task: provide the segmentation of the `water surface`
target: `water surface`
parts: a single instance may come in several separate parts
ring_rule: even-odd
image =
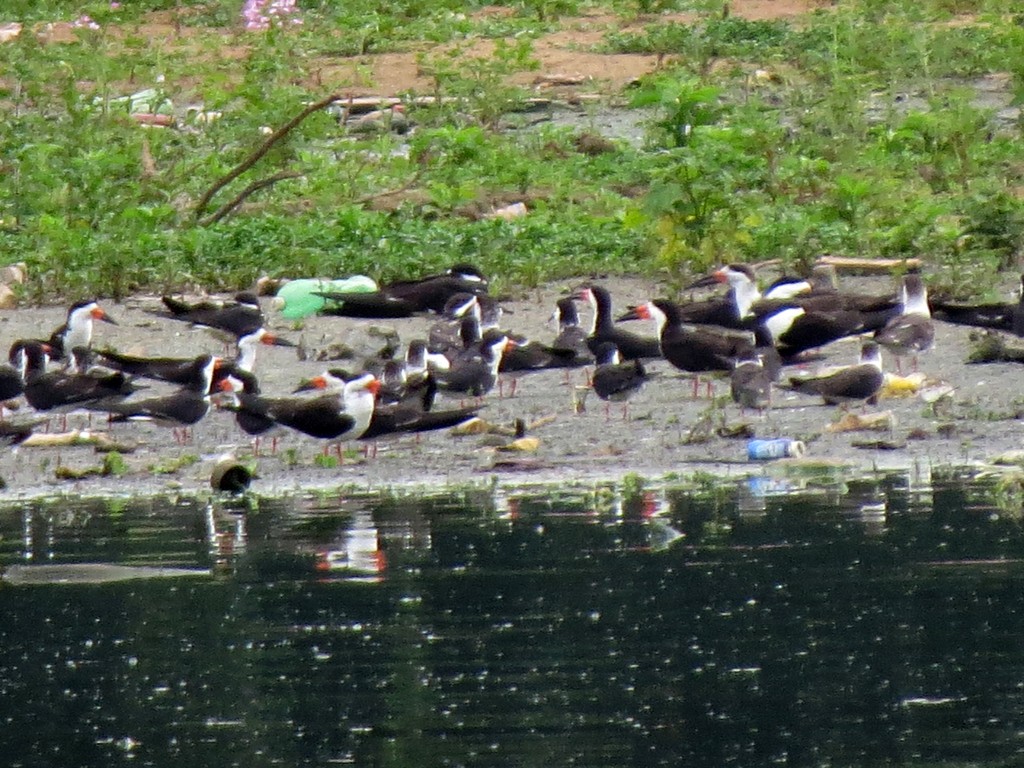
[[[635,482],[583,489],[475,490],[422,497],[327,494],[317,497],[243,501],[66,499],[0,507],[0,557],[10,580],[0,586],[0,743],[5,765],[310,766],[345,764],[393,766],[918,765],[1010,764],[1024,751],[1024,539],[1015,484],[969,480],[952,473],[922,482],[903,475],[820,482],[794,490],[792,482],[763,479],[644,491]]]

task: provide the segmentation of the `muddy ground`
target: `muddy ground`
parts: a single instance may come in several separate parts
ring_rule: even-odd
[[[843,413],[810,397],[779,391],[768,416],[742,415],[728,399],[727,380],[715,384],[717,400],[693,399],[691,382],[662,360],[648,366],[659,376],[632,400],[629,420],[623,420],[618,406],[606,418],[603,403],[590,393],[582,413],[574,413],[573,403],[585,381],[583,370],[573,371],[568,385],[563,370],[523,375],[515,397],[487,396],[483,413],[488,421],[504,425],[516,418],[543,423],[530,432],[541,443],[535,452],[505,454],[482,444],[482,438],[433,433],[417,441],[409,437],[381,441],[376,458],[348,455],[341,466],[320,466],[321,442],[293,433],[281,438],[276,454],[253,457],[251,439],[235,427],[232,413],[215,411],[196,427],[191,444],[176,445],[169,430],[138,423],[108,426],[103,418],[93,418],[93,427],[137,448],[126,456],[128,474],[69,481],[56,479],[56,466],[81,468],[100,465],[102,457],[92,446],[2,449],[0,475],[6,482],[5,498],[44,493],[157,493],[169,489],[206,490],[215,457],[230,452],[259,466],[254,490],[275,493],[348,484],[373,487],[483,483],[495,475],[516,483],[584,481],[636,473],[652,478],[703,471],[726,475],[761,471],[763,464],[746,461],[746,437],[723,437],[717,428],[745,425],[758,437],[789,436],[807,442],[806,461],[838,463],[864,469],[979,463],[1024,446],[1024,401],[1019,364],[966,365],[971,329],[937,323],[936,348],[922,359],[921,369],[934,382],[948,383],[952,392],[931,405],[919,395],[886,399],[868,412],[891,411],[893,427],[884,431],[829,433],[825,429]],[[120,325],[97,324],[96,344],[132,353],[185,356],[223,348],[205,332],[146,312],[159,306],[158,297],[137,297],[120,304],[103,303]],[[365,322],[315,316],[298,329],[268,308],[270,327],[304,346],[311,359],[338,342],[372,349]],[[548,321],[555,300],[581,281],[569,279],[507,302],[506,327],[548,341],[555,335]],[[261,348],[256,370],[267,394],[289,393],[300,379],[317,373],[329,364],[313,359],[299,360],[294,348]],[[0,315],[0,342],[45,334],[62,321],[62,307],[11,310]],[[604,281],[620,307],[665,293],[654,281],[618,278]],[[847,340],[827,346],[824,363],[845,364],[857,356],[857,343]],[[425,333],[433,318],[417,318],[389,323],[405,341]],[[893,289],[894,281],[887,277],[846,279],[844,286],[881,293]],[[887,447],[858,447],[865,441],[883,441]],[[185,456],[184,467],[164,474],[157,470],[169,470]],[[442,396],[438,408],[459,401]]]
[[[953,393],[931,405],[917,396],[883,401],[877,410],[891,411],[894,427],[884,432],[827,433],[824,429],[841,414],[811,398],[778,392],[769,417],[741,416],[731,403],[724,410],[706,397],[691,399],[691,384],[664,362],[649,366],[660,376],[633,400],[628,422],[615,410],[607,420],[602,403],[591,394],[581,414],[571,407],[586,377],[578,370],[567,385],[561,370],[524,376],[515,398],[487,397],[484,417],[503,424],[515,418],[547,422],[531,431],[541,444],[534,454],[501,454],[481,445],[481,438],[431,434],[418,441],[406,438],[383,442],[375,459],[349,458],[340,468],[317,465],[321,445],[297,434],[284,437],[276,454],[259,456],[256,490],[279,491],[353,483],[374,486],[484,482],[496,474],[520,482],[616,478],[631,472],[654,477],[701,470],[726,475],[762,470],[745,459],[746,438],[720,437],[717,427],[747,424],[758,437],[789,436],[807,441],[809,461],[841,462],[863,469],[982,461],[1024,446],[1024,401],[1018,384],[1022,371],[1016,364],[967,366],[969,329],[938,324],[936,349],[922,360],[922,368],[934,381],[949,383]],[[72,481],[56,479],[55,467],[86,468],[100,465],[102,458],[92,447],[0,449],[0,476],[8,485],[0,494],[7,498],[44,493],[156,493],[170,488],[207,489],[213,458],[229,451],[250,461],[251,441],[235,427],[232,414],[220,411],[196,426],[192,444],[177,446],[168,431],[146,425],[118,425],[108,430],[115,439],[138,446],[126,456],[128,474]],[[596,14],[565,20],[564,29],[536,41],[541,74],[583,75],[581,84],[549,92],[570,99],[579,92],[617,93],[626,83],[665,64],[654,56],[600,54],[592,48],[611,29],[622,29],[623,20]],[[158,297],[141,296],[107,308],[122,324],[99,326],[96,344],[138,354],[186,356],[222,348],[203,332],[145,313],[159,306]],[[318,87],[342,89],[347,93],[386,95],[427,88],[414,51],[349,58],[310,68]],[[546,324],[555,299],[581,280],[566,280],[508,302],[507,327],[542,340],[553,339],[554,329]],[[336,318],[312,318],[300,331],[270,311],[270,327],[307,346],[311,357],[335,343],[363,339],[365,325]],[[267,394],[289,393],[297,381],[326,367],[324,361],[297,360],[294,349],[263,348],[256,368]],[[0,312],[0,346],[19,338],[45,336],[63,320],[64,307]],[[814,0],[744,0],[731,4],[732,14],[752,19],[796,17],[819,6]],[[644,128],[634,112],[591,109],[584,117],[589,128],[638,142]],[[155,47],[172,49],[188,43],[189,29],[165,14],[150,14],[143,29]],[[666,293],[655,281],[616,278],[607,282],[619,307]],[[891,277],[855,278],[846,283],[853,289],[883,292],[895,289]],[[856,357],[856,342],[840,342],[827,348],[826,363],[848,363]],[[391,323],[404,341],[424,333],[432,320],[422,318]],[[578,125],[582,119],[576,110],[561,110],[552,119]],[[883,441],[898,448],[889,450],[854,447],[861,441]],[[219,53],[229,61],[245,52],[226,47]],[[715,386],[720,401],[729,399],[727,383]],[[1005,295],[1009,296],[1017,277],[1006,276]],[[101,417],[92,422],[101,432],[109,429]],[[548,82],[541,76],[536,88],[549,93]],[[640,18],[632,26],[640,29],[651,20]],[[539,73],[523,73],[529,84]],[[480,13],[506,13],[501,9],[486,9]],[[686,15],[659,19],[686,21]]]

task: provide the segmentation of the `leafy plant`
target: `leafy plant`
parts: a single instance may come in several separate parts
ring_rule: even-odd
[[[421,54],[417,59],[420,69],[429,75],[433,84],[432,90],[436,105],[443,105],[446,99],[455,99],[461,109],[466,109],[485,126],[494,127],[501,116],[518,105],[525,97],[524,90],[508,83],[508,77],[514,73],[536,69],[540,65],[533,56],[532,40],[525,36],[511,42],[500,39],[494,41],[493,51],[488,56],[472,55],[466,45],[457,45],[437,54]],[[450,108],[440,110],[442,114],[450,114]]]

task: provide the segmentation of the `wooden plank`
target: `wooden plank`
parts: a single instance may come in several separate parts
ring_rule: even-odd
[[[923,262],[918,258],[896,259],[831,256],[822,256],[817,260],[817,264],[831,265],[838,269],[843,269],[873,272],[886,272],[898,269],[919,269],[923,267]]]

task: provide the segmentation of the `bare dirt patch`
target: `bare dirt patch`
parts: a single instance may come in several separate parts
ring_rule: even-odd
[[[540,36],[533,46],[541,75],[559,74],[582,78],[577,90],[613,93],[663,64],[657,55],[601,53],[595,50],[610,31],[639,31],[652,24],[689,23],[700,18],[694,13],[683,13],[642,16],[627,20],[610,14],[594,12],[576,17],[561,18],[559,31]],[[429,93],[432,87],[429,75],[421,70],[416,58],[431,48],[421,47],[407,52],[371,54],[355,56],[320,56],[307,61],[307,85],[313,88],[334,90],[355,96],[376,95],[394,95],[408,92]],[[153,49],[184,52],[199,59],[215,57],[218,61],[229,62],[243,59],[249,54],[249,45],[238,29],[223,28],[223,44],[214,51],[198,41],[210,31],[185,25],[180,22],[189,11],[185,10],[179,15],[171,11],[154,12],[146,15],[141,23],[107,28],[105,32],[114,38],[143,37]],[[819,0],[733,0],[728,11],[733,16],[752,20],[795,19],[823,5]],[[34,32],[44,43],[71,44],[79,40],[77,33],[67,21],[37,26]],[[488,56],[493,48],[493,41],[481,40],[470,47],[469,55]],[[533,85],[538,72],[514,74],[509,80],[520,85]],[[479,17],[510,14],[508,8],[486,8],[476,12]],[[551,86],[542,77],[537,89],[544,90]]]
[[[602,53],[596,50],[610,31],[639,31],[652,24],[691,23],[699,16],[688,13],[642,16],[628,22],[611,14],[594,13],[577,17],[567,17],[560,20],[561,30],[539,37],[534,44],[534,55],[539,63],[539,73],[545,76],[557,74],[583,78],[582,89],[615,92],[636,79],[656,70],[664,61],[655,55]],[[432,82],[417,64],[418,52],[371,54],[332,61],[318,70],[321,84],[360,95],[391,95],[408,91],[429,92]],[[813,0],[744,0],[731,3],[730,13],[734,16],[754,20],[793,19],[809,13],[822,4]],[[469,48],[467,55],[488,57],[494,48],[494,41],[482,40]],[[511,82],[528,86],[538,80],[537,73],[520,73],[510,77]],[[478,15],[508,14],[508,9],[483,9]],[[546,88],[543,76],[539,88]]]

